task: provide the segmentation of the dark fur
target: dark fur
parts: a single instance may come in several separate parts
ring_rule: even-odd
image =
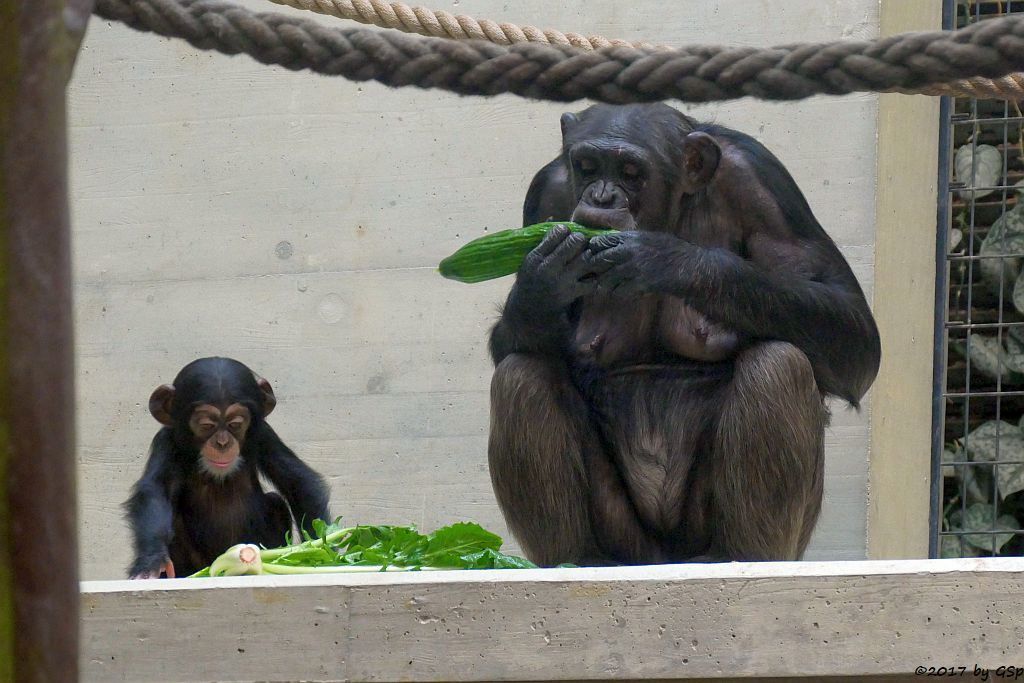
[[[208,565],[229,546],[246,542],[272,547],[283,545],[293,522],[288,506],[303,529],[312,532],[311,520],[328,518],[329,489],[321,477],[304,463],[287,447],[264,419],[264,395],[251,370],[239,362],[224,358],[205,358],[186,365],[174,380],[173,427],[165,426],[154,437],[146,467],[124,507],[134,536],[134,559],[128,571],[130,577],[159,569],[168,558],[174,563],[176,576],[186,576]],[[241,447],[241,467],[220,481],[199,468],[200,457],[188,424],[193,408],[203,403],[222,404],[243,403],[249,410],[252,418]],[[283,495],[263,490],[257,474],[263,473]]]
[[[864,296],[846,261],[814,217],[804,197],[780,161],[752,137],[720,126],[699,124],[666,105],[594,106],[575,117],[563,117],[563,154],[536,175],[524,204],[524,223],[598,214],[626,201],[637,230],[591,239],[578,259],[564,257],[580,250],[579,238],[570,235],[550,257],[544,244],[525,261],[489,342],[496,368],[491,391],[490,469],[495,491],[509,525],[529,557],[539,563],[639,563],[693,560],[788,560],[802,557],[820,510],[823,475],[824,394],[840,396],[855,406],[877,374],[880,352],[877,330]],[[570,151],[580,144],[605,148],[601,162],[613,167],[619,145],[645,149],[645,183],[637,189],[607,173],[600,179],[587,178],[570,164]],[[731,335],[714,362],[693,354],[691,340],[701,341],[708,329]]]

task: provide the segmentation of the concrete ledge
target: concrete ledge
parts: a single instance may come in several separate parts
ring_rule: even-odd
[[[83,638],[81,668],[85,681],[293,681],[430,681],[666,679],[789,677],[819,680],[831,676],[875,677],[913,674],[916,667],[986,667],[994,674],[998,666],[1024,667],[1024,558],[957,560],[777,563],[420,573],[86,582],[82,584]]]

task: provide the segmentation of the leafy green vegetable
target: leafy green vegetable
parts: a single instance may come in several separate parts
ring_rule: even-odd
[[[514,556],[505,555],[493,549],[489,548],[478,552],[462,556],[462,558],[467,564],[465,568],[470,569],[495,569],[518,568],[536,568],[536,565],[528,560]]]
[[[315,537],[305,534],[306,540],[298,545],[262,550],[250,545],[237,545],[225,552],[212,565],[192,576],[228,576],[257,573],[288,574],[325,572],[448,569],[535,568],[534,564],[522,558],[501,554],[502,538],[473,523],[463,522],[444,527],[426,535],[420,533],[412,526],[380,526],[364,525],[342,528],[339,517],[332,525],[316,519],[313,523]],[[255,548],[257,557],[251,560]]]

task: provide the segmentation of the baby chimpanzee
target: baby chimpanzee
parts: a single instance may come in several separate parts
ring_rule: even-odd
[[[149,398],[150,413],[164,425],[154,437],[145,470],[125,506],[134,537],[134,559],[127,573],[132,578],[184,577],[210,564],[221,553],[234,544],[248,542],[272,547],[282,545],[292,525],[292,513],[300,527],[311,531],[313,519],[328,519],[329,490],[324,480],[287,447],[265,420],[277,403],[271,385],[240,362],[226,358],[213,357],[192,361],[179,372],[172,385],[160,385]],[[263,491],[257,475],[264,474],[281,494]]]

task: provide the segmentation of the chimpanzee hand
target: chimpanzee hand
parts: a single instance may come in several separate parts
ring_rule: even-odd
[[[580,233],[572,233],[566,226],[558,225],[551,229],[540,244],[527,255],[517,275],[517,298],[520,303],[536,308],[541,307],[550,311],[560,311],[579,298],[595,289],[593,276],[612,266],[611,262],[584,259],[584,255],[587,250],[588,238]]]
[[[144,569],[137,571],[130,576],[131,580],[142,579],[156,579],[161,578],[161,574],[165,574],[167,578],[175,578],[175,571],[173,562],[169,558],[165,558],[162,563],[154,566],[148,569]]]
[[[592,272],[600,273],[595,280],[599,291],[618,294],[659,293],[671,293],[682,274],[681,266],[685,256],[686,242],[669,234],[644,231],[625,231],[597,236],[591,239],[588,246],[589,250],[584,258]]]

